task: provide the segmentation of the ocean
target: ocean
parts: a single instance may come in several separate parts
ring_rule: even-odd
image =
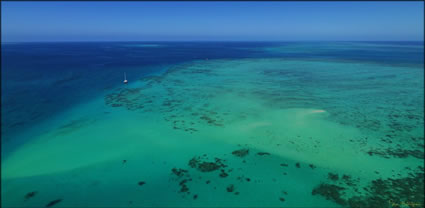
[[[2,43],[1,90],[1,169],[2,207],[268,207],[354,207],[424,206],[424,42],[81,42],[69,43]],[[123,83],[125,73],[129,84]]]

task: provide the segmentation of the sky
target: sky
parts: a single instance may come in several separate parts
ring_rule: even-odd
[[[1,1],[1,34],[2,42],[33,42],[56,41],[423,41],[424,35],[424,3],[419,1],[413,2],[336,2],[239,2],[112,2],[84,2],[80,1],[72,2],[7,2]]]

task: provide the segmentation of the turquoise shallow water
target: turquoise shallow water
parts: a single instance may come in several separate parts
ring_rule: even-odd
[[[424,134],[423,124],[424,110],[424,71],[422,61],[385,61],[385,59],[343,58],[331,54],[344,50],[351,54],[360,49],[379,57],[384,49],[394,51],[394,43],[382,47],[375,44],[347,44],[344,48],[339,44],[312,45],[302,44],[255,47],[243,50],[262,51],[262,56],[252,55],[236,58],[195,59],[168,65],[166,72],[129,79],[131,84],[111,87],[52,116],[16,135],[21,142],[2,159],[2,207],[30,207],[51,205],[57,207],[281,207],[386,207],[398,205],[414,207],[424,204],[423,186]],[[165,48],[152,44],[137,44],[139,50]],[[303,51],[314,56],[287,55]],[[421,46],[395,45],[408,50]]]

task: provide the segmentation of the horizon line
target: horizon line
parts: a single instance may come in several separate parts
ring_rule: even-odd
[[[81,40],[77,41],[69,40],[63,40],[59,41],[2,41],[0,42],[1,44],[6,43],[70,43],[91,42],[424,42],[424,40]]]

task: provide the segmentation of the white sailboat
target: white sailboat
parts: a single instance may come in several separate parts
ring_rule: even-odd
[[[124,79],[123,83],[126,84],[128,83],[128,80],[126,78],[126,73],[124,73]]]

